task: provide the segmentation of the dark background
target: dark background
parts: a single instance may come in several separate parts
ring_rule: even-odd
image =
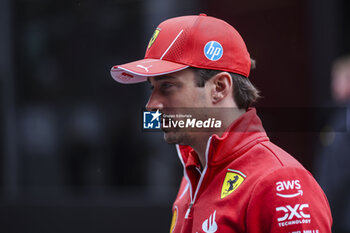
[[[257,69],[252,72],[251,80],[261,91],[263,97],[257,105],[258,108],[321,107],[330,103],[330,70],[332,59],[350,52],[350,5],[348,0],[251,0],[247,1],[217,0],[194,1],[184,0],[80,0],[49,1],[45,0],[0,0],[0,199],[0,232],[167,232],[170,226],[171,206],[176,194],[182,170],[173,146],[166,145],[162,140],[162,134],[141,132],[141,114],[150,92],[147,84],[121,85],[112,80],[108,71],[113,66],[142,58],[147,44],[156,26],[162,21],[170,17],[204,12],[211,16],[222,18],[234,26],[244,38],[251,56],[257,61]],[[272,141],[293,155],[312,173],[317,154],[315,148],[320,135],[318,131],[298,130],[294,131],[272,130],[273,124],[288,125],[294,119],[277,117],[272,122],[267,121],[265,126]]]

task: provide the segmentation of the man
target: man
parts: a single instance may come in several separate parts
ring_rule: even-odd
[[[180,160],[184,167],[184,176],[176,199],[173,206],[173,216],[170,232],[302,232],[330,232],[332,220],[328,202],[320,187],[309,172],[291,156],[269,141],[254,108],[249,107],[258,97],[258,92],[248,79],[251,66],[251,60],[245,44],[238,32],[230,25],[221,20],[202,14],[198,16],[186,16],[169,19],[161,23],[155,31],[147,47],[145,59],[111,68],[111,76],[120,83],[134,83],[149,80],[153,90],[146,107],[149,110],[162,112],[164,117],[171,115],[175,116],[174,121],[178,120],[176,113],[194,115],[196,121],[204,120],[200,123],[185,124],[192,129],[180,128],[180,123],[173,127],[166,128],[166,121],[162,122],[165,141],[176,145]],[[219,123],[200,130],[206,120],[218,119]]]
[[[350,232],[350,171],[347,166],[350,162],[350,74],[350,55],[336,59],[333,63],[331,75],[331,91],[334,104],[339,107],[333,112],[330,121],[326,127],[328,131],[321,134],[320,140],[321,144],[317,146],[318,151],[318,155],[316,159],[316,171],[318,171],[316,177],[327,195],[330,202],[334,220],[333,233],[344,232]]]

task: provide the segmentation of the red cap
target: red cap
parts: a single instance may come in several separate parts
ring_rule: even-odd
[[[251,64],[250,57],[245,44],[239,33],[230,25],[224,21],[201,13],[199,16],[185,16],[168,19],[160,24],[155,31],[148,45],[144,59],[129,63],[112,67],[111,72],[112,77],[117,81],[121,83],[136,83],[146,81],[148,77],[166,74],[182,70],[190,66],[194,67],[238,73],[248,78]]]

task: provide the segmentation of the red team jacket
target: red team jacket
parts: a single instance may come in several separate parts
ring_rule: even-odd
[[[184,174],[178,194],[173,206],[173,215],[170,232],[179,233],[201,232],[210,233],[232,233],[237,232],[262,233],[266,232],[307,233],[326,233],[331,232],[332,219],[328,202],[322,190],[311,174],[297,161],[289,154],[270,142],[254,109],[248,109],[248,111],[235,121],[221,138],[214,134],[208,141],[206,156],[207,163],[201,172],[199,159],[193,149],[188,146],[177,146],[179,157],[184,166]]]

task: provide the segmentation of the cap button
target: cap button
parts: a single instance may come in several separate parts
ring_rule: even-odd
[[[204,13],[200,13],[200,16],[206,16],[208,15]]]

